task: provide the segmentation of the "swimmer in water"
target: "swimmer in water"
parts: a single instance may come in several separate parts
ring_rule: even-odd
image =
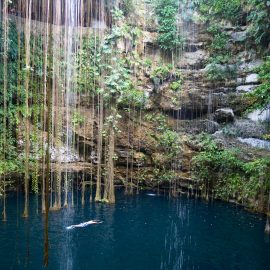
[[[89,225],[97,224],[101,224],[102,222],[103,221],[96,220],[92,220],[90,221],[86,221],[88,222],[81,223],[77,225],[72,225],[65,228],[69,230],[76,228],[81,228],[85,227]]]
[[[153,197],[158,195],[153,193],[152,193],[148,193],[147,196],[152,196]]]

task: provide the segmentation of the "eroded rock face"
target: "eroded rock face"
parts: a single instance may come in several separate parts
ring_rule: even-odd
[[[257,58],[256,51],[251,49],[247,50],[243,44],[247,38],[247,26],[236,28],[231,26],[225,29],[231,37],[230,44],[233,51],[238,56],[229,64],[209,64],[209,56],[208,46],[211,42],[211,38],[206,30],[206,26],[202,24],[195,24],[185,30],[185,35],[186,43],[179,59],[174,59],[176,67],[181,70],[183,77],[183,83],[180,93],[175,93],[171,91],[169,82],[153,84],[153,89],[159,89],[152,96],[151,108],[158,107],[167,112],[175,118],[186,119],[195,119],[206,118],[217,109],[222,108],[234,108],[235,103],[231,97],[242,95],[255,89],[259,83],[259,77],[257,73],[254,73],[254,69],[262,65],[263,61]],[[214,72],[222,74],[216,79],[210,78],[210,72]],[[241,109],[236,111],[238,115],[242,113]],[[155,42],[150,37],[147,42]],[[192,29],[197,29],[194,31],[189,31]],[[155,34],[149,33],[150,36]]]
[[[50,154],[51,160],[52,162],[69,163],[76,162],[80,161],[80,158],[78,154],[71,147],[69,148],[63,147],[57,148],[51,147],[50,150]]]
[[[178,130],[183,132],[186,133],[195,134],[199,134],[203,132],[211,134],[213,134],[219,130],[220,126],[218,123],[207,119],[203,120],[190,120],[178,121],[180,122],[178,125]]]
[[[145,69],[134,77],[138,89],[144,92],[147,98],[146,110],[150,113],[163,112],[171,124],[172,129],[178,132],[182,145],[183,150],[181,158],[175,168],[181,167],[178,172],[185,173],[185,177],[191,177],[191,170],[190,166],[192,158],[199,149],[193,149],[183,138],[204,132],[218,136],[224,135],[221,130],[229,126],[229,132],[245,137],[252,136],[256,133],[263,134],[264,130],[259,130],[258,126],[235,118],[235,115],[240,116],[245,109],[242,105],[241,96],[247,92],[253,91],[259,83],[258,74],[254,73],[254,68],[258,67],[264,62],[256,57],[256,52],[245,48],[244,43],[246,39],[246,28],[240,30],[230,27],[226,30],[231,37],[230,47],[237,56],[229,65],[218,64],[210,66],[208,46],[211,42],[211,38],[206,31],[206,26],[193,24],[189,29],[185,29],[186,41],[183,51],[179,52],[180,58],[175,57],[174,62],[175,70],[180,71],[182,83],[179,89],[173,90],[171,86],[177,79],[173,74],[174,70],[164,78],[152,78],[152,66]],[[122,112],[123,118],[118,122],[121,133],[117,134],[115,150],[118,157],[115,161],[116,178],[122,182],[126,181],[126,168],[134,167],[134,180],[136,176],[136,167],[147,171],[147,179],[156,179],[154,172],[155,165],[167,162],[166,151],[160,149],[156,138],[161,134],[161,130],[154,128],[150,122],[144,119],[138,124],[138,119]],[[143,49],[137,53],[149,59],[155,67],[171,63],[171,56],[166,56],[161,52],[157,43],[158,35],[155,22],[149,27],[145,28],[140,42]],[[91,137],[91,125],[86,125],[86,132],[81,128],[76,130],[78,136],[84,136],[89,145],[89,153],[96,151],[97,121],[88,110],[82,112],[90,122],[94,120],[94,138]],[[231,78],[209,79],[209,68],[222,73],[234,73]],[[82,99],[83,106],[89,107],[89,101]],[[220,140],[220,145],[225,141],[223,136]],[[128,49],[120,44],[123,50]],[[96,155],[93,156],[95,165]],[[88,160],[92,160],[91,156],[88,156]],[[235,102],[239,96],[239,101]],[[85,142],[84,138],[80,139]]]
[[[231,37],[234,43],[235,42],[245,42],[247,39],[247,31],[241,31],[237,32],[232,32]]]
[[[214,116],[214,120],[219,123],[226,123],[233,122],[234,120],[234,113],[232,109],[230,108],[221,108],[223,109],[219,109],[215,111]]]
[[[248,119],[237,119],[231,124],[226,127],[226,132],[230,135],[245,138],[251,138],[249,137],[258,138],[262,138],[265,133],[266,135],[267,131],[266,126],[259,122],[255,122]]]
[[[260,67],[263,63],[263,60],[259,59],[255,59],[249,62],[244,62],[238,67],[239,71],[246,72],[251,72],[256,68]]]
[[[256,85],[241,85],[237,87],[236,90],[238,93],[246,93],[251,92],[258,86]]]
[[[203,68],[209,56],[208,52],[207,51],[202,49],[200,49],[193,51],[184,53],[183,56],[178,64],[178,67],[184,69],[194,69]],[[196,49],[196,45],[194,45],[195,47]]]

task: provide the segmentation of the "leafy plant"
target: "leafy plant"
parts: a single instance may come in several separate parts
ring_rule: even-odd
[[[270,2],[267,0],[246,0],[247,4],[250,5],[250,9],[251,9],[248,16],[248,20],[251,24],[251,27],[249,31],[250,35],[251,38],[255,37],[255,44],[256,44],[260,46],[264,49],[265,49],[269,46],[270,40]]]
[[[214,81],[219,81],[232,79],[236,77],[236,72],[237,70],[235,65],[225,65],[215,64],[211,63],[213,64],[209,64],[206,68],[207,75],[209,80]]]
[[[180,91],[182,87],[182,80],[177,80],[179,81],[175,81],[170,84],[171,91],[172,90],[175,92]]]
[[[252,198],[254,201],[261,200],[261,207],[264,207],[270,187],[269,179],[270,175],[270,158],[262,158],[247,162],[244,161],[238,157],[237,149],[233,150],[229,150],[218,146],[214,140],[209,135],[201,135],[198,139],[201,150],[192,160],[192,165],[193,175],[198,181],[199,187],[206,193],[214,194],[215,197],[227,200],[232,199],[236,200],[242,203],[249,204]]]
[[[150,113],[148,114],[146,114],[144,118],[145,118],[146,121],[150,121],[154,123],[156,125],[157,131],[164,131],[168,129],[169,128],[167,124],[166,118],[163,114],[159,113],[154,114]]]
[[[181,148],[180,149],[179,134],[174,131],[167,129],[162,134],[158,136],[159,145],[164,149],[165,149],[172,154],[177,154]]]
[[[13,102],[17,97],[19,91],[23,97],[23,93],[24,89],[18,87],[17,82],[19,76],[24,76],[18,70],[18,66],[20,63],[18,60],[19,51],[18,42],[19,41],[16,23],[10,20],[9,25],[9,29],[7,43],[8,47],[7,54],[7,75],[6,112],[4,109],[4,97],[3,93],[4,85],[4,48],[4,33],[3,24],[0,24],[0,63],[1,61],[0,70],[0,87],[1,91],[0,98],[0,129],[1,133],[0,142],[0,175],[4,174],[9,175],[15,172],[21,172],[23,167],[22,164],[23,160],[20,155],[18,158],[16,134],[19,122],[18,113],[21,107]],[[3,122],[4,118],[6,119],[6,123]]]
[[[177,18],[176,18],[178,10],[178,0],[156,0],[155,3],[155,8],[157,16],[159,26],[158,27],[158,41],[160,48],[166,52],[168,52],[172,53],[175,49],[180,48],[183,44],[183,37],[179,35],[177,28]]]
[[[253,92],[249,93],[245,96],[251,100],[251,105],[249,109],[265,109],[269,107],[270,103],[270,57],[267,57],[266,60],[263,65],[256,70],[259,74],[259,76],[261,83]]]
[[[131,103],[133,106],[133,107],[140,108],[144,108],[144,107],[146,103],[146,97],[144,92],[133,88],[130,89],[130,90],[124,93],[123,94],[119,103],[119,107],[120,106],[127,108]]]
[[[230,0],[226,1],[220,0],[196,0],[194,1],[198,8],[200,12],[206,21],[212,21],[217,19],[220,20],[227,20],[236,23],[240,20],[242,12],[241,6],[242,2],[241,0]]]
[[[77,125],[81,126],[85,121],[85,120],[84,116],[79,113],[80,112],[75,112],[72,117],[72,122],[74,126],[78,126]]]
[[[161,65],[157,67],[153,70],[151,74],[151,78],[157,78],[163,81],[167,79],[168,79],[171,74],[172,69],[173,69],[172,65],[168,64],[170,65]]]

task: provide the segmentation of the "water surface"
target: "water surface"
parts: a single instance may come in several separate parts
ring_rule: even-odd
[[[180,269],[242,269],[259,270],[270,269],[270,241],[264,233],[265,219],[259,216],[245,211],[232,205],[220,202],[209,203],[199,200],[189,199],[184,196],[177,199],[168,198],[168,196],[154,196],[145,192],[132,196],[125,196],[122,191],[117,191],[117,205],[87,204],[83,209],[75,197],[75,207],[70,207],[57,212],[50,212],[50,253],[49,270],[65,270],[69,269],[84,270],[118,270],[127,269],[131,270]],[[30,197],[31,212],[31,218],[25,220],[20,217],[23,209],[23,198],[17,198],[15,194],[8,197],[8,223],[0,223],[0,269],[42,269],[43,251],[43,216],[36,210],[40,208],[40,203],[35,196]],[[103,220],[102,224],[68,230],[67,226],[87,221],[93,219]]]

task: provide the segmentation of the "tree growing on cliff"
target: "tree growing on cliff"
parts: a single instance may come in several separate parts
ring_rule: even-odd
[[[114,23],[111,30],[100,43],[99,51],[96,53],[97,58],[93,61],[82,61],[81,69],[83,76],[79,80],[80,88],[88,87],[98,98],[98,129],[97,156],[98,160],[97,177],[97,187],[95,200],[113,203],[115,202],[114,187],[114,173],[115,147],[115,137],[119,131],[118,126],[118,121],[120,117],[120,109],[127,104],[138,106],[138,102],[144,102],[144,98],[142,98],[140,91],[136,90],[132,83],[131,76],[132,72],[131,65],[129,61],[132,57],[135,47],[136,40],[140,34],[139,30],[125,23],[125,18],[121,10],[115,9],[113,12],[113,17]],[[122,43],[127,44],[131,44],[129,50],[124,50],[118,45]],[[101,186],[101,177],[102,173],[104,177],[104,192],[102,197]],[[103,171],[101,165],[103,160],[105,164]]]

